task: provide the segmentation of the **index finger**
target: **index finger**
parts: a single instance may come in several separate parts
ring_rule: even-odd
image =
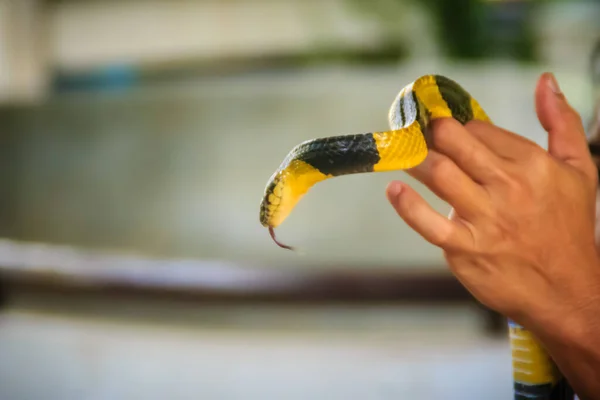
[[[480,184],[492,183],[504,175],[503,170],[506,161],[496,154],[478,138],[459,122],[450,118],[444,118],[432,121],[431,131],[432,145],[436,151],[445,155],[453,161],[468,175],[476,182]],[[427,163],[423,163],[414,169],[422,169],[427,168]]]

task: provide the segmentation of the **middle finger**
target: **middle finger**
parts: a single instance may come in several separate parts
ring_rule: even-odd
[[[472,222],[479,215],[483,214],[487,215],[489,208],[489,197],[485,189],[476,183],[449,158],[433,150],[431,150],[424,161],[418,166],[406,171],[410,175],[425,185],[440,198],[452,206],[461,217]]]
[[[473,180],[479,184],[484,185],[492,183],[503,177],[506,165],[506,161],[492,151],[474,135],[456,120],[446,118],[433,121],[430,133],[434,150],[446,156],[450,159]]]

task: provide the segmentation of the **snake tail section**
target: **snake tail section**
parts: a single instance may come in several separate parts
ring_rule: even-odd
[[[489,121],[488,117],[475,99],[457,83],[450,79],[439,75],[425,75],[412,82],[401,90],[392,103],[388,113],[388,123],[390,130],[384,131],[326,137],[309,140],[299,144],[290,151],[268,181],[260,207],[260,223],[271,231],[278,226],[286,219],[303,196],[317,183],[334,177],[352,174],[404,170],[417,166],[425,159],[431,146],[428,128],[431,121],[438,118],[453,118],[464,124],[474,119]]]
[[[557,367],[549,355],[532,334],[521,326],[509,320],[509,337],[512,354],[514,393],[514,400],[573,400],[572,390],[559,371]]]

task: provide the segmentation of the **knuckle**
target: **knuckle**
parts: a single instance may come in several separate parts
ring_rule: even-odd
[[[448,140],[452,140],[452,134],[451,130],[453,121],[448,118],[442,118],[436,120],[431,132],[432,136],[432,140],[435,147],[444,147],[445,144],[448,143]]]
[[[552,173],[553,165],[549,156],[543,151],[538,150],[536,151],[532,151],[530,156],[528,165],[529,173],[523,175],[530,176],[536,180],[546,182],[551,178]]]
[[[497,180],[502,183],[509,188],[512,192],[518,191],[522,186],[522,180],[518,174],[513,173],[503,170],[499,170],[494,174]]]
[[[525,137],[520,136],[516,136],[519,141],[520,145],[523,149],[522,152],[527,153],[544,152],[544,150],[537,143],[530,139]]]
[[[432,161],[430,168],[430,172],[433,183],[437,184],[441,184],[449,180],[452,173],[452,162],[448,159],[444,157],[440,157]]]
[[[499,217],[496,222],[492,230],[492,236],[499,247],[510,242],[519,234],[519,229],[520,225],[518,221],[510,219],[504,218]]]
[[[526,199],[531,198],[534,194],[533,189],[539,181],[539,179],[529,175],[530,174],[526,172],[521,174],[507,174],[502,177],[502,184],[505,189],[505,199],[507,203],[516,206],[522,205],[522,202]]]
[[[437,233],[432,239],[431,242],[436,246],[443,248],[447,246],[450,242],[450,236],[452,236],[448,233],[440,232],[441,233]]]
[[[497,169],[491,164],[489,159],[486,158],[486,154],[482,152],[477,150],[474,145],[470,147],[465,153],[465,161],[472,165],[482,166],[486,166],[495,170]]]

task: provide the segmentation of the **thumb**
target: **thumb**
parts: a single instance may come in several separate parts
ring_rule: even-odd
[[[587,144],[584,127],[580,116],[568,103],[552,73],[544,73],[538,81],[535,93],[536,113],[541,124],[548,134],[548,151],[552,156],[577,168],[586,170],[590,168],[591,159]]]

